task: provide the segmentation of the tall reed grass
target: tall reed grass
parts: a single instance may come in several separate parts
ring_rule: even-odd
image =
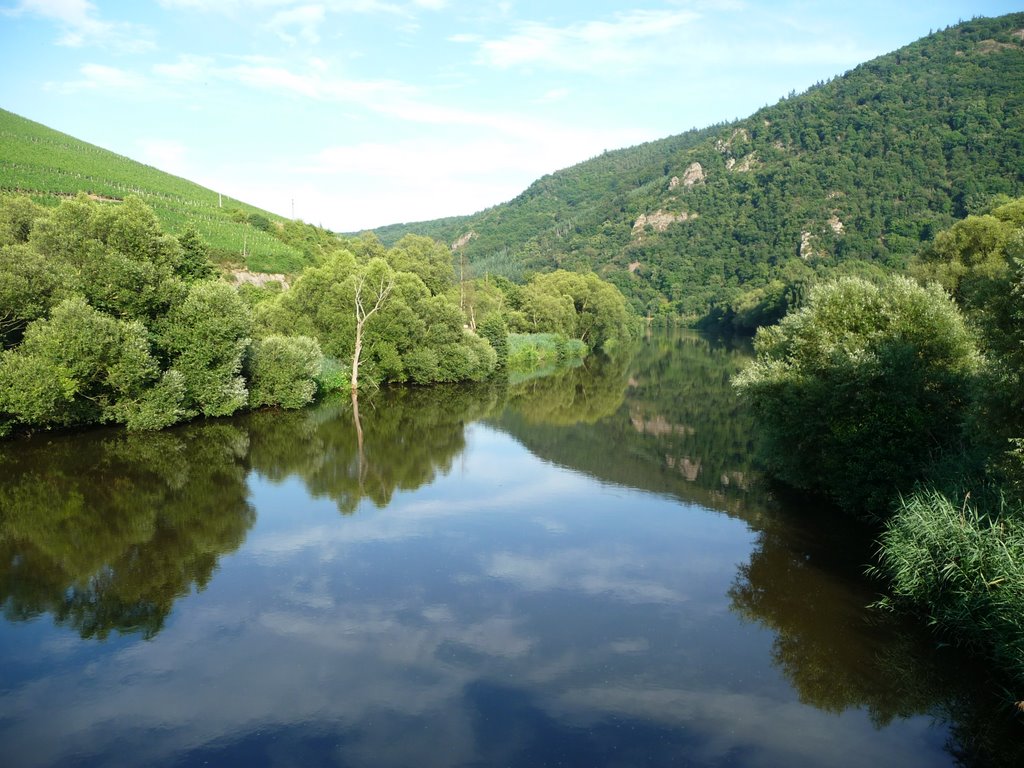
[[[998,503],[993,513],[984,512],[968,497],[960,504],[939,491],[926,488],[901,499],[896,512],[880,538],[879,563],[875,572],[890,581],[890,594],[881,605],[909,607],[927,616],[930,623],[950,642],[971,646],[990,656],[1011,681],[1015,701],[1024,699],[1024,507]]]

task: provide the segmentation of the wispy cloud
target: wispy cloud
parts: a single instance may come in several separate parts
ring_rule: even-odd
[[[322,5],[304,5],[275,13],[267,26],[287,42],[294,43],[301,41],[316,45],[320,40],[320,28],[326,17],[326,8]]]
[[[58,45],[73,47],[95,46],[108,47],[127,52],[139,52],[152,49],[154,45],[151,39],[151,32],[147,28],[134,24],[103,20],[96,7],[90,0],[22,0],[12,8],[1,11],[4,15],[14,16],[31,15],[49,20],[57,24],[63,32],[57,41]]]
[[[636,10],[617,14],[610,20],[588,21],[561,27],[534,22],[521,22],[513,33],[503,38],[484,40],[479,43],[479,59],[486,64],[503,69],[538,66],[577,72],[591,72],[614,66],[618,71],[633,70],[651,57],[651,41],[670,35],[699,18],[698,14],[688,9],[671,10]],[[455,41],[470,39],[456,36]]]
[[[160,139],[142,139],[136,142],[140,150],[139,160],[169,173],[185,176],[189,169],[186,160],[188,151],[184,144],[176,140]]]
[[[204,56],[182,55],[173,63],[158,64],[153,67],[154,74],[172,81],[185,82],[193,82],[207,78],[214,67],[214,59]]]
[[[142,90],[147,83],[146,77],[136,72],[101,64],[90,63],[82,66],[79,71],[81,79],[63,82],[50,82],[45,85],[46,90],[57,93],[67,94],[90,90],[101,89],[105,91]]]
[[[278,9],[289,9],[277,13],[287,13],[292,10],[308,7],[310,3],[303,3],[299,0],[159,0],[160,5],[165,8],[175,10],[189,10],[208,13],[216,13],[231,16],[271,13]],[[448,5],[447,0],[413,0],[409,3],[389,2],[382,0],[323,0],[316,4],[326,11],[337,13],[378,13],[408,15],[415,9],[442,10]]]

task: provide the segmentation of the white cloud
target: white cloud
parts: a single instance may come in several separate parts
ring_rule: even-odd
[[[267,26],[288,43],[296,43],[300,39],[305,42],[314,45],[318,43],[320,39],[319,29],[326,17],[326,12],[323,5],[304,5],[275,13]],[[289,30],[296,29],[297,39]]]
[[[96,6],[88,0],[21,0],[15,7],[5,10],[5,14],[14,16],[31,15],[53,21],[61,27],[63,34],[57,41],[58,45],[70,47],[81,47],[89,45],[107,46],[128,52],[138,52],[154,48],[149,30],[141,26],[127,23],[105,21],[100,18]]]
[[[209,77],[214,65],[214,61],[211,57],[187,55],[181,55],[175,63],[154,65],[153,69],[154,73],[172,80],[182,82],[194,82]]]
[[[310,72],[297,72],[282,66],[270,59],[249,59],[243,63],[222,69],[221,76],[262,90],[276,90],[313,99],[362,104],[368,106],[400,97],[406,98],[413,92],[412,88],[396,81],[382,80],[357,80],[330,76],[322,60],[315,59],[310,62]]]
[[[633,556],[606,554],[577,550],[557,552],[546,557],[534,557],[506,552],[495,554],[484,570],[489,577],[512,581],[521,589],[533,591],[574,590],[593,595],[604,595],[633,604],[682,602],[687,599],[663,584],[633,575],[637,562]]]
[[[161,6],[174,10],[190,10],[208,13],[217,13],[230,16],[246,15],[299,5],[299,0],[158,0]],[[325,10],[338,13],[364,13],[409,14],[400,4],[375,0],[323,0],[320,4]],[[413,0],[413,6],[435,11],[446,6],[445,0]]]
[[[173,140],[155,139],[140,139],[137,143],[140,150],[139,160],[163,171],[181,176],[187,176],[189,172],[186,157],[188,150],[181,142]]]
[[[100,89],[105,91],[122,90],[140,91],[147,83],[146,78],[138,73],[106,65],[90,63],[82,66],[79,71],[83,79],[59,83],[55,82],[47,83],[45,87],[48,91],[64,94],[68,94],[88,90]]]
[[[576,72],[589,72],[614,67],[617,71],[634,70],[653,55],[652,40],[675,33],[698,18],[696,13],[686,10],[637,10],[618,14],[610,21],[590,21],[559,27],[533,22],[520,23],[513,34],[502,38],[483,41],[479,47],[480,61],[502,69],[526,66],[540,66]]]

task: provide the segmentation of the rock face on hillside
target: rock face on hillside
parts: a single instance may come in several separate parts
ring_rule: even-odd
[[[692,162],[686,169],[681,180],[682,187],[691,187],[695,185],[704,183],[705,179],[705,173],[703,167],[699,162]]]
[[[451,248],[452,251],[456,251],[463,248],[477,236],[476,232],[470,231],[460,237],[452,243]]]
[[[632,233],[634,238],[641,238],[647,226],[649,226],[656,232],[665,232],[671,224],[688,221],[692,218],[696,218],[697,214],[692,214],[688,212],[676,213],[671,213],[663,210],[659,210],[649,214],[641,214],[635,222],[632,228]]]
[[[726,161],[726,169],[736,172],[748,172],[761,164],[757,161],[756,153],[752,152],[737,162],[735,158],[728,158]]]
[[[261,288],[275,282],[280,284],[283,291],[289,289],[289,283],[286,275],[275,273],[259,273],[253,272],[243,269],[236,269],[230,271],[230,276],[232,281],[236,286],[244,284],[250,284]]]

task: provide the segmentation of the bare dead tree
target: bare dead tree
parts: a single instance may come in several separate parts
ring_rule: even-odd
[[[394,286],[394,274],[389,270],[381,273],[379,281],[367,289],[368,278],[365,272],[355,276],[354,291],[354,298],[356,322],[355,339],[352,363],[351,382],[351,390],[355,398],[358,386],[358,377],[365,324],[384,304],[389,296]],[[371,300],[373,306],[367,308]]]

